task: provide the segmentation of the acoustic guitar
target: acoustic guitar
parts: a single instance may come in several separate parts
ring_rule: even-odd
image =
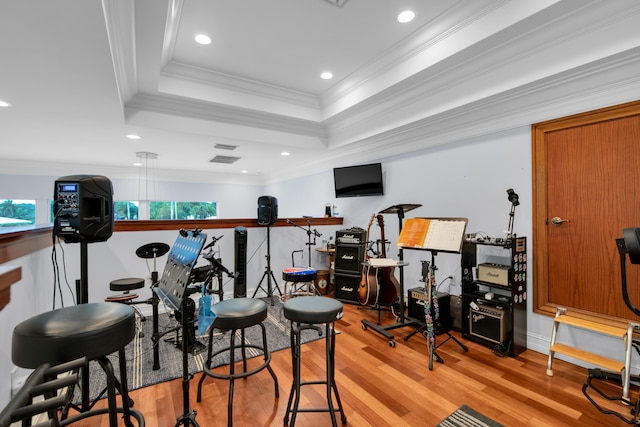
[[[377,304],[378,295],[377,272],[375,268],[365,264],[362,268],[362,275],[358,290],[358,299],[361,305],[373,305]],[[376,215],[374,212],[371,217],[368,225],[365,240],[367,243],[369,240],[370,230]],[[365,261],[367,261],[370,257],[365,253]]]
[[[392,266],[388,267],[381,267],[377,268],[378,272],[379,295],[378,300],[378,304],[392,304],[398,299],[400,290],[399,291],[400,285],[394,274],[395,267]],[[382,215],[378,215],[377,218],[380,229],[381,241],[382,245],[381,252],[381,257],[386,259],[386,243],[384,231],[384,220]]]

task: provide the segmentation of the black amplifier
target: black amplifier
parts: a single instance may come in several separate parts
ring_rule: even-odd
[[[508,308],[495,307],[477,302],[476,308],[470,306],[469,309],[470,334],[477,337],[499,344],[505,342],[511,333],[510,313]]]
[[[426,323],[425,314],[425,288],[423,287],[413,288],[408,290],[409,295],[408,306],[408,316],[423,324]],[[439,322],[441,327],[445,330],[450,330],[452,327],[452,321],[450,307],[450,295],[447,293],[437,292],[437,300],[439,312]],[[434,315],[432,303],[431,312],[432,316]]]
[[[336,231],[336,244],[351,244],[358,245],[366,243],[366,230],[358,227],[354,227],[349,229],[339,230]]]

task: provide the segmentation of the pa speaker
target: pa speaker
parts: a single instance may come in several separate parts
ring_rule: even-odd
[[[274,225],[278,218],[278,206],[277,199],[272,196],[260,196],[258,199],[258,203],[257,216],[258,224],[263,225]]]
[[[107,241],[113,233],[114,220],[113,205],[113,188],[110,180],[103,176],[83,175],[64,176],[55,181],[54,192],[54,225],[53,232],[67,243],[88,242],[86,243]]]

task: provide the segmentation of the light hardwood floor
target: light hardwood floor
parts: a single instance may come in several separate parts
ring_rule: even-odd
[[[346,303],[344,318],[335,324],[340,333],[336,339],[336,378],[349,426],[433,426],[464,404],[507,426],[623,426],[628,424],[611,415],[601,414],[582,394],[581,388],[587,377],[586,369],[558,360],[554,362],[554,378],[545,375],[547,355],[528,350],[515,358],[494,356],[490,348],[462,339],[469,349],[466,353],[451,339],[436,350],[445,363],[434,363],[432,371],[428,369],[426,340],[418,334],[406,341],[402,338],[414,330],[410,327],[394,329],[397,345],[392,349],[383,337],[375,332],[362,329],[361,318],[376,320],[376,313]],[[273,381],[266,370],[244,380],[236,380],[233,417],[235,426],[261,426],[282,425],[291,383],[291,355],[289,349],[273,353],[271,364],[279,380],[280,398],[275,400]],[[131,392],[136,408],[144,414],[147,427],[173,427],[184,412],[182,379],[178,379]],[[196,402],[198,373],[190,383],[190,407],[197,411],[196,420],[200,427],[226,426],[228,382],[209,378],[204,382],[202,402]],[[324,339],[303,345],[303,379],[321,379],[324,371]],[[329,414],[325,413],[299,413],[296,423],[301,426],[330,426]],[[320,406],[325,401],[322,387],[305,386],[302,393],[302,406]],[[74,424],[78,426],[108,426],[106,417]],[[615,403],[614,408],[629,417],[629,408]],[[395,322],[389,313],[383,313],[383,324]],[[439,345],[447,336],[442,335],[437,337]],[[637,393],[633,389],[632,398],[637,399]]]

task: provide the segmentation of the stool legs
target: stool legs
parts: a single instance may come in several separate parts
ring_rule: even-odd
[[[347,420],[342,405],[335,380],[335,339],[334,322],[325,324],[325,339],[326,381],[301,381],[301,330],[312,329],[322,332],[319,326],[311,325],[291,324],[291,337],[292,367],[293,381],[284,419],[284,424],[288,424],[291,427],[295,425],[296,416],[298,412],[329,412],[331,417],[332,425],[337,426],[335,411],[339,411],[341,415],[341,423],[346,424]],[[310,384],[326,384],[326,390],[327,408],[316,408],[308,409],[299,407],[301,386]],[[334,408],[332,392],[335,396],[338,407]],[[289,424],[289,417],[291,414],[291,421]]]
[[[144,427],[145,424],[143,416],[137,411],[131,409],[132,402],[128,394],[128,385],[126,371],[126,359],[124,347],[118,351],[120,377],[119,381],[115,376],[113,366],[107,356],[97,359],[106,376],[107,408],[103,409],[92,410],[93,406],[98,402],[94,401],[89,407],[83,407],[80,413],[68,418],[64,415],[62,420],[59,426],[66,426],[80,420],[96,415],[107,413],[109,418],[109,427],[118,427],[118,413],[123,413],[124,424],[128,427],[135,427],[131,420],[132,415],[136,419],[139,427]],[[122,402],[122,407],[117,407],[116,395],[116,391],[120,391]],[[67,414],[65,409],[63,414]]]
[[[235,373],[235,354],[236,346],[235,342],[237,329],[230,330],[230,346],[217,352],[212,354],[213,331],[215,329],[211,328],[209,333],[208,356],[204,366],[204,370],[198,384],[197,401],[201,402],[202,385],[206,376],[210,376],[214,378],[229,380],[228,406],[227,410],[228,416],[228,426],[232,427],[233,423],[233,405],[234,383],[235,379],[248,377],[266,368],[269,372],[274,381],[275,397],[279,398],[279,390],[277,377],[270,365],[271,355],[268,349],[266,333],[266,329],[262,323],[257,324],[261,328],[263,344],[262,347],[245,343],[245,329],[240,329],[241,335],[241,342],[240,347],[243,363],[243,372],[239,373]],[[229,352],[229,374],[219,374],[211,371],[211,364],[213,357],[224,352]],[[259,366],[250,371],[247,370],[247,361],[246,348],[255,348],[263,351],[264,358],[264,362]]]

